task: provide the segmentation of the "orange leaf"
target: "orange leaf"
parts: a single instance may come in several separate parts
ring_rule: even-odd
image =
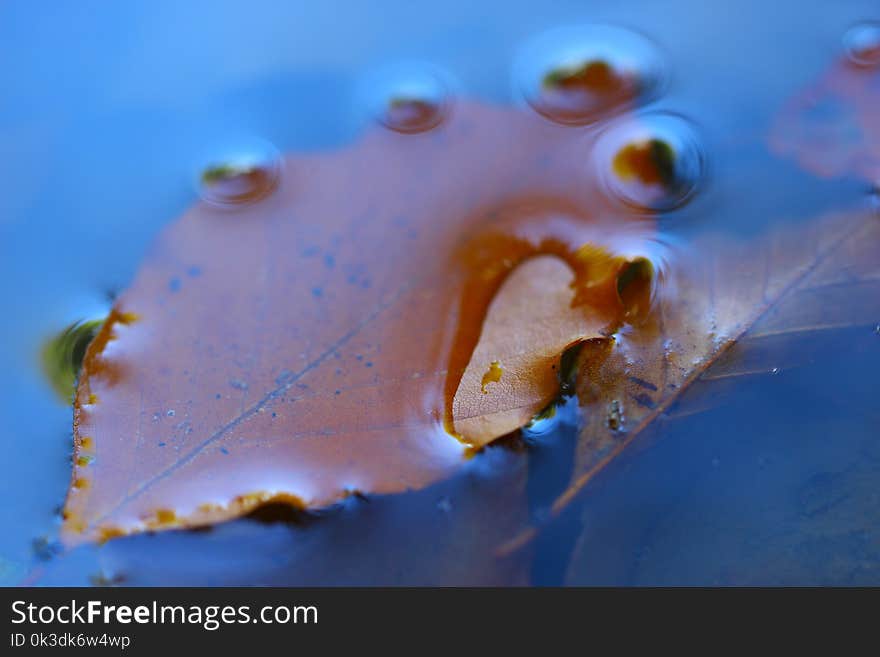
[[[309,508],[327,506],[354,492],[391,493],[424,486],[452,472],[468,454],[468,444],[454,436],[453,424],[479,446],[519,425],[550,399],[559,387],[545,367],[569,342],[618,326],[631,310],[631,299],[618,295],[617,274],[651,248],[653,221],[607,202],[590,170],[594,132],[561,127],[526,112],[461,103],[445,125],[416,136],[377,129],[345,151],[287,157],[278,187],[260,201],[228,209],[200,203],[164,231],[86,354],[75,402],[75,465],[65,510],[64,537],[69,543],[152,529],[200,525],[233,517],[273,500]],[[564,313],[568,322],[548,341],[537,331],[516,350],[497,343],[492,319],[479,346],[487,306],[511,274],[494,310],[502,319],[513,310],[528,325],[528,306],[542,281],[522,282],[539,265],[551,275],[540,312]],[[501,362],[501,378],[478,392],[492,359]],[[565,261],[537,259],[516,270],[522,262],[545,253]],[[550,287],[573,275],[574,289]],[[517,381],[501,398],[495,388]],[[478,420],[488,413],[504,422]],[[572,294],[577,308],[563,308]]]

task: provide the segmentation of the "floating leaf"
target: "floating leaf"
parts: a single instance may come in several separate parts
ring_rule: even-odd
[[[448,122],[421,136],[375,130],[350,148],[333,153],[289,156],[275,192],[257,203],[230,208],[199,204],[165,230],[88,351],[75,404],[75,463],[62,532],[68,543],[140,531],[207,524],[243,514],[272,501],[304,508],[324,507],[354,493],[391,493],[422,487],[451,473],[477,447],[525,422],[559,392],[559,380],[545,369],[573,341],[612,329],[633,318],[617,283],[629,264],[652,256],[654,223],[609,201],[583,165],[593,137],[573,134],[524,111],[462,104]],[[515,289],[508,301],[522,313],[520,326],[558,320],[539,316],[574,300],[570,324],[550,344],[536,331],[518,354],[482,340],[488,362],[475,362],[477,398],[455,404],[457,390],[480,340],[487,309],[506,280]],[[543,290],[539,279],[516,292],[518,265],[541,254],[525,267],[545,265],[556,273]],[[468,425],[482,413],[501,413],[506,422],[472,433]],[[493,359],[504,365],[501,379],[480,392],[482,377]],[[501,398],[492,388],[517,383]]]
[[[329,154],[288,157],[276,193],[236,212],[198,205],[166,230],[86,354],[76,401],[76,458],[63,531],[69,543],[146,530],[199,525],[228,519],[274,500],[304,508],[324,507],[354,493],[392,493],[425,486],[452,473],[475,448],[530,422],[560,392],[561,355],[578,343],[576,388],[585,417],[572,480],[549,513],[557,515],[601,468],[670,407],[679,395],[743,339],[837,323],[876,322],[879,224],[870,214],[853,212],[793,225],[747,241],[707,236],[663,269],[652,222],[608,200],[582,164],[592,145],[590,135],[578,135],[518,111],[463,104],[449,122],[422,136],[376,131],[349,149]],[[535,536],[532,528],[501,547],[507,554]]]

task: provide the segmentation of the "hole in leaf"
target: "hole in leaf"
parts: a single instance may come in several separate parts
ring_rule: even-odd
[[[575,389],[579,357],[586,343],[585,341],[579,341],[570,346],[564,351],[560,357],[559,373],[560,389],[561,396],[568,396],[574,393]]]

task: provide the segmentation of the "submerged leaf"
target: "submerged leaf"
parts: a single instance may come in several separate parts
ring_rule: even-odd
[[[547,519],[559,516],[600,470],[637,437],[669,415],[698,413],[706,398],[718,393],[722,383],[749,374],[779,371],[788,339],[846,327],[876,325],[880,312],[880,223],[871,211],[863,208],[791,224],[745,240],[725,235],[703,235],[673,269],[646,321],[636,329],[616,333],[613,348],[602,346],[581,353],[578,392],[585,420],[580,436],[577,460],[571,482],[553,504]],[[880,125],[875,108],[880,97],[879,72],[840,61],[816,83],[786,104],[770,138],[771,148],[781,155],[794,156],[806,170],[823,177],[851,175],[876,183],[880,178]],[[541,528],[531,526],[501,545],[497,553],[507,555],[529,543]],[[685,390],[693,392],[685,409],[674,409]]]
[[[788,101],[779,116],[771,133],[770,146],[776,153],[795,159],[808,171],[822,177],[854,176],[866,180],[873,185],[880,186],[880,115],[876,109],[880,104],[880,69],[854,65],[851,61],[845,59],[834,64],[815,82]]]
[[[690,259],[671,273],[654,310],[639,328],[622,330],[613,336],[614,344],[581,351],[578,393],[584,419],[573,477],[565,491],[553,502],[550,517],[558,516],[586,486],[596,474],[647,428],[666,417],[682,394],[697,383],[704,385],[758,371],[773,371],[785,336],[860,325],[873,326],[880,315],[880,222],[867,211],[831,215],[805,224],[794,224],[747,241],[724,235],[707,236],[694,246]],[[539,528],[533,526],[499,547],[500,554],[508,554],[532,540]],[[760,349],[772,341],[771,349]]]

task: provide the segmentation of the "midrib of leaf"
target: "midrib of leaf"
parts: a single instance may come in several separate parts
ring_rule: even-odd
[[[258,401],[218,429],[212,434],[158,473],[140,484],[90,524],[96,527],[123,507],[141,495],[151,487],[163,480],[197,457],[208,447],[223,438],[227,433],[264,409],[305,375],[317,368],[388,308],[394,305],[412,286],[404,285],[389,299],[379,304],[359,323],[333,343],[324,351],[298,371],[285,378],[283,382],[268,392]]]
[[[790,294],[800,289],[802,284],[830,257],[844,244],[857,236],[859,232],[868,230],[876,217],[867,216],[817,256],[815,260],[790,282],[774,297],[765,301],[751,317],[741,323],[736,333],[717,348],[694,369],[675,390],[662,399],[617,445],[585,472],[568,485],[552,504],[546,520],[537,526],[531,526],[496,548],[496,556],[503,558],[508,556],[529,544],[547,524],[560,515],[586,487],[592,479],[627,448],[642,432],[669,409],[694,382],[747,334],[751,328],[771,311]],[[791,332],[801,331],[803,327],[792,327]],[[853,284],[863,281],[857,279],[846,283]],[[775,334],[780,335],[787,331],[777,330]],[[666,365],[664,358],[664,378]]]

